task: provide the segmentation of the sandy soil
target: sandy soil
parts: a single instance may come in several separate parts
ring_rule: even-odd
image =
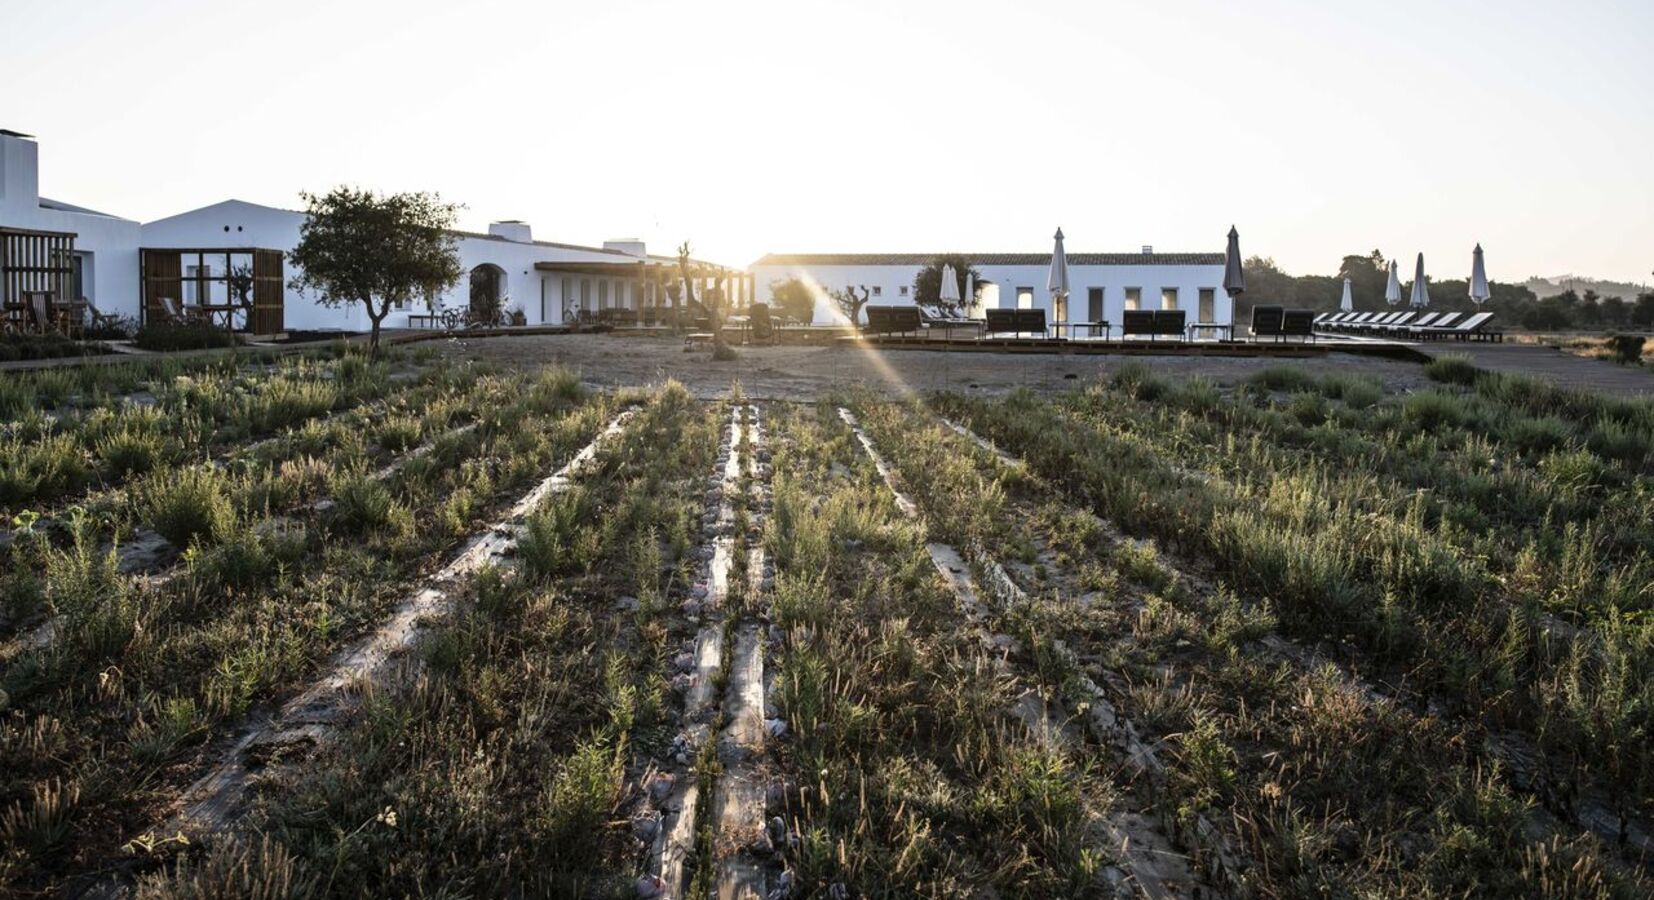
[[[1202,375],[1222,385],[1240,382],[1261,369],[1276,365],[1300,366],[1314,373],[1358,372],[1377,376],[1391,392],[1409,391],[1427,383],[1420,365],[1339,353],[1320,358],[1281,359],[1182,356],[1092,356],[860,349],[843,346],[740,347],[737,361],[713,362],[704,346],[688,350],[675,338],[604,335],[542,335],[502,338],[458,338],[421,345],[449,354],[520,364],[561,364],[577,371],[590,383],[605,386],[645,385],[675,377],[699,397],[721,396],[738,380],[749,397],[773,400],[812,400],[824,393],[861,383],[889,393],[944,391],[1003,393],[1023,387],[1036,392],[1066,391],[1136,360],[1171,375]]]

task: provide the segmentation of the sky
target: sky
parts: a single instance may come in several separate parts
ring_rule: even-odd
[[[1648,0],[1309,2],[1020,2],[959,0],[490,2],[486,0],[252,3],[235,0],[0,0],[0,126],[39,137],[44,195],[146,222],[228,198],[296,208],[300,193],[346,183],[381,190],[430,190],[463,205],[461,227],[479,231],[494,219],[526,219],[538,238],[584,244],[636,236],[661,253],[688,239],[699,257],[741,266],[768,252],[1044,251],[1060,224],[1072,251],[1220,251],[1232,223],[1247,255],[1267,255],[1292,274],[1333,274],[1342,255],[1379,250],[1408,268],[1422,251],[1432,278],[1465,277],[1478,241],[1496,281],[1571,274],[1638,282],[1654,281],[1654,4]]]

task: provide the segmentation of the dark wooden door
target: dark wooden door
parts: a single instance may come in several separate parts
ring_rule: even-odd
[[[253,308],[249,323],[249,332],[260,335],[274,335],[284,331],[284,290],[283,253],[277,250],[260,249],[253,251]]]

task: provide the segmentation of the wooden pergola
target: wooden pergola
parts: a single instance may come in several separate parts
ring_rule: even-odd
[[[682,274],[675,262],[639,259],[633,262],[554,261],[535,263],[537,272],[610,279],[632,286],[629,295],[621,294],[612,308],[628,309],[640,313],[672,309],[667,289],[669,285],[682,282]],[[695,293],[699,298],[712,289],[720,290],[729,300],[728,312],[746,309],[754,299],[753,280],[750,274],[730,269],[696,263]],[[589,305],[590,297],[583,297],[576,301],[565,295],[562,299],[565,322],[583,312],[594,312]]]
[[[47,327],[35,321],[37,317],[30,307],[43,299],[44,308],[56,324],[48,327],[63,327],[64,310],[79,301],[79,288],[74,279],[74,257],[76,234],[72,233],[6,228],[0,228],[0,306],[5,330],[26,331]]]

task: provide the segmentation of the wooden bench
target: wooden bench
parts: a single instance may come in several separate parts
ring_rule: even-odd
[[[1254,337],[1273,337],[1278,342],[1288,337],[1298,337],[1315,340],[1316,315],[1311,309],[1289,309],[1276,305],[1262,305],[1253,307],[1251,329]]]
[[[1175,336],[1181,340],[1186,337],[1185,327],[1186,315],[1183,310],[1125,310],[1122,315],[1122,337],[1147,336],[1154,340],[1161,336]]]
[[[880,335],[885,334],[918,334],[922,328],[922,321],[920,311],[916,306],[865,306],[866,323],[861,329],[864,334]]]
[[[1035,334],[1042,338],[1047,337],[1047,325],[1044,309],[989,309],[985,311],[986,321],[986,331],[990,336],[998,333],[1025,334]]]

